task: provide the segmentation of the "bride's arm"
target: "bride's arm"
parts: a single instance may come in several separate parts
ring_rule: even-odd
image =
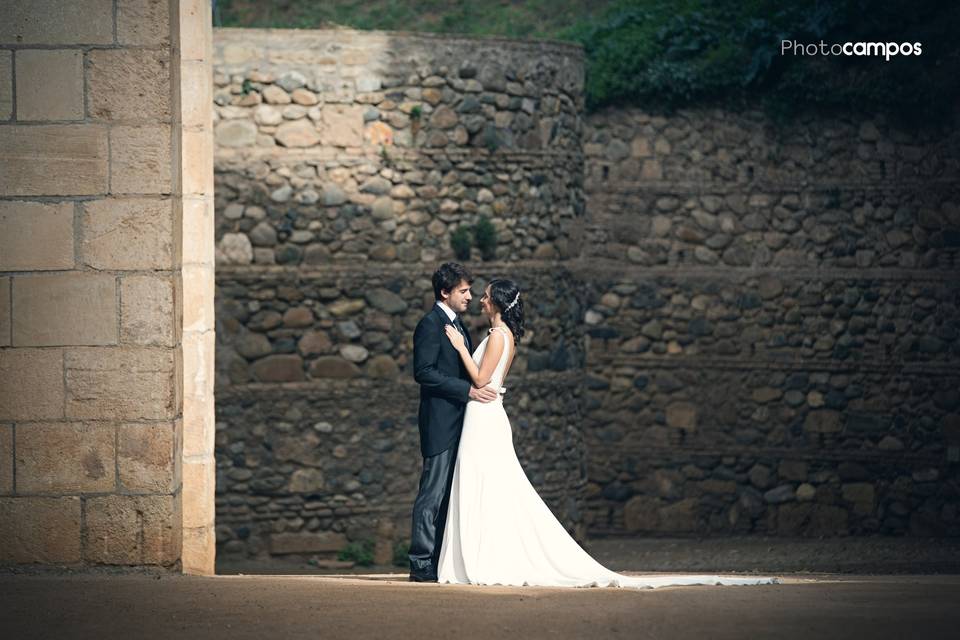
[[[479,368],[475,363],[464,341],[463,336],[450,324],[446,324],[445,329],[447,336],[460,355],[462,361],[475,386],[481,388],[489,384],[495,369],[503,352],[505,338],[498,330],[491,333]]]

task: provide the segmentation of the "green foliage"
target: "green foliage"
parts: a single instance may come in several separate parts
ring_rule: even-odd
[[[347,546],[339,551],[337,558],[342,561],[352,561],[361,566],[371,566],[374,562],[374,541],[367,539],[349,543]]]
[[[497,245],[497,235],[496,228],[486,216],[482,216],[474,228],[474,233],[476,242],[476,246],[480,249],[483,260],[489,260],[494,259]]]
[[[411,108],[410,117],[415,120],[419,120],[422,115],[422,109],[421,105],[415,105]]]
[[[409,565],[409,542],[399,541],[394,545],[392,564],[395,566],[405,567]]]
[[[960,3],[937,0],[598,0],[549,0],[452,2],[441,0],[329,0],[219,0],[217,6],[225,26],[319,28],[340,25],[356,28],[558,39],[582,43],[586,56],[586,97],[589,110],[616,104],[640,105],[649,111],[713,105],[734,108],[758,105],[782,121],[811,106],[823,111],[886,112],[905,122],[934,122],[950,115],[960,96],[960,40],[953,32],[960,21]],[[922,42],[922,56],[896,56],[887,61],[878,56],[793,56],[779,53],[782,39],[804,44],[859,42]],[[484,146],[494,151],[500,144],[495,131],[484,135]]]
[[[753,103],[763,106],[778,119],[788,118],[804,108],[869,112],[884,111],[905,122],[922,122],[950,115],[960,90],[955,79],[960,71],[960,47],[947,26],[960,24],[960,5],[932,0],[833,0],[797,0],[788,4],[769,0],[620,0],[598,19],[583,21],[561,34],[582,43],[587,56],[587,102],[590,109],[613,104],[636,104],[666,110],[711,103],[734,108]],[[923,42],[922,56],[896,56],[887,61],[881,56],[823,56],[781,55],[781,40],[807,44],[857,42]]]
[[[554,38],[556,32],[610,4],[610,0],[528,0],[508,2],[501,0],[329,0],[322,2],[315,0],[218,0],[217,7],[221,22],[215,22],[218,26],[279,27],[312,29],[345,26],[357,29],[372,29],[502,36],[520,38]]]
[[[497,243],[497,231],[492,222],[486,216],[482,216],[474,226],[460,225],[451,235],[451,247],[459,260],[469,260],[472,246],[476,246],[480,251],[483,260],[490,260],[495,258]]]
[[[471,231],[469,226],[461,225],[451,235],[451,246],[457,259],[462,260],[468,260],[470,256],[471,243]]]

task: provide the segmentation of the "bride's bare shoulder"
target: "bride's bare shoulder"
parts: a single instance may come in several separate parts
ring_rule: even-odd
[[[503,342],[508,344],[512,347],[514,345],[514,341],[512,333],[507,327],[493,327],[489,329],[489,334],[494,335],[499,334]]]

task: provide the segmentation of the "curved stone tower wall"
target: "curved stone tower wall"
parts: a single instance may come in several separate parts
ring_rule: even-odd
[[[485,216],[497,228],[497,251],[485,261],[476,246],[466,263],[477,273],[476,292],[493,276],[513,277],[524,290],[529,329],[513,367],[506,408],[513,413],[518,454],[534,485],[572,532],[584,535],[586,470],[579,396],[583,358],[580,298],[585,294],[563,265],[580,250],[572,235],[583,212],[582,99],[583,66],[580,48],[564,44],[369,32],[220,29],[215,34],[217,289],[217,530],[222,553],[327,554],[374,536],[379,560],[389,561],[396,544],[408,538],[420,467],[416,417],[418,390],[410,369],[413,327],[434,301],[429,277],[439,263],[453,258],[450,233]],[[470,323],[476,341],[484,335],[483,321],[475,311]]]

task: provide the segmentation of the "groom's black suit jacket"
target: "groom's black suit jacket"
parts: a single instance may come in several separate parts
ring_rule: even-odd
[[[424,457],[432,456],[447,450],[459,440],[464,414],[472,383],[458,353],[445,334],[445,325],[452,323],[444,311],[436,304],[417,324],[414,335],[414,376],[420,387],[420,399],[418,419],[421,452]],[[465,330],[467,347],[472,353],[472,343],[469,332]]]

